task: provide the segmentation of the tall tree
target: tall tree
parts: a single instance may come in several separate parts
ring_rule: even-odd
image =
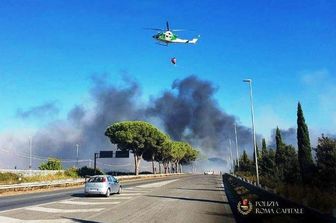
[[[286,183],[290,183],[292,184],[298,182],[299,178],[300,178],[299,167],[298,158],[297,153],[294,147],[290,145],[285,145],[284,150],[284,166],[285,168],[283,170],[284,180]]]
[[[267,154],[267,150],[266,141],[264,137],[262,140],[262,150],[261,154],[262,156],[266,154]]]
[[[122,122],[118,122],[111,125],[106,129],[105,134],[110,140],[112,144],[117,144],[118,149],[125,151],[129,151],[134,154],[135,170],[135,174],[138,175],[139,171],[140,162],[142,158],[144,151],[149,150],[158,150],[168,139],[167,135],[166,135],[149,123],[141,121],[126,121]]]
[[[183,158],[187,152],[188,149],[192,149],[192,148],[188,143],[179,141],[173,141],[172,149],[172,153],[171,154],[173,163],[175,167],[175,172],[177,172],[178,168],[178,166],[180,162]]]
[[[305,120],[300,102],[298,103],[297,112],[297,131],[298,153],[298,159],[300,167],[300,173],[304,184],[311,182],[314,169],[314,166],[312,158],[310,141],[308,128],[305,122]]]
[[[260,162],[258,162],[260,169],[260,175],[262,176],[266,176],[267,174],[267,168],[266,166],[268,157],[268,153],[266,143],[265,137],[264,139],[263,137],[262,142],[261,158]]]
[[[275,155],[275,153],[273,149],[269,149],[268,152],[268,163],[267,165],[268,171],[274,178],[274,172],[276,168]]]
[[[284,176],[285,160],[285,146],[282,140],[280,129],[277,126],[276,131],[275,137],[276,141],[276,150],[275,154],[276,172],[277,175],[280,180],[283,180]]]
[[[181,160],[180,163],[184,165],[187,165],[196,160],[199,155],[199,151],[195,149],[194,149],[190,146],[189,148],[188,146],[186,152],[184,156]]]
[[[239,170],[242,171],[251,171],[251,165],[252,163],[248,157],[246,152],[244,149],[243,153],[240,158],[240,165]]]
[[[167,173],[168,166],[170,161],[172,161],[172,155],[171,157],[172,151],[172,142],[171,140],[167,140],[158,151],[158,152],[155,158],[156,161],[159,162],[159,166],[161,162],[162,163],[164,168],[164,173]]]
[[[318,145],[316,151],[316,157],[317,165],[318,177],[319,181],[318,182],[319,186],[323,187],[323,190],[328,190],[333,193],[336,193],[336,139],[334,139],[330,138],[323,135],[318,139]],[[327,187],[325,186],[328,185]]]

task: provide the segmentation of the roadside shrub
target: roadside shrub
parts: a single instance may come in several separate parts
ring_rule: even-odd
[[[67,176],[71,177],[72,178],[77,178],[79,177],[78,170],[77,168],[71,167],[72,168],[67,168],[69,169],[65,170],[64,174]]]
[[[39,167],[40,170],[62,170],[63,168],[61,164],[61,161],[59,159],[53,158],[48,158],[48,161],[46,162],[42,162],[40,166]]]
[[[97,168],[96,171],[96,173],[94,173],[94,169],[92,168],[90,168],[86,166],[83,167],[78,170],[78,175],[82,177],[84,177],[88,175],[90,176],[97,175],[101,175],[105,174],[104,172]]]
[[[336,208],[336,206],[334,202],[333,201],[336,194],[333,194],[329,192],[325,192],[321,191],[316,187],[307,186],[301,185],[281,185],[283,186],[278,186],[277,189],[281,195],[291,200],[302,204],[310,207],[315,208],[325,213],[331,214],[333,209]]]

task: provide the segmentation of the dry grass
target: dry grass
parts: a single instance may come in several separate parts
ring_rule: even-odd
[[[0,184],[13,184],[31,182],[37,182],[46,181],[59,180],[73,178],[78,178],[78,175],[71,169],[70,169],[63,172],[57,172],[56,174],[44,175],[40,175],[23,177],[17,174],[11,173],[0,173]]]
[[[20,182],[20,176],[16,174],[12,173],[0,173],[0,184],[14,184]]]

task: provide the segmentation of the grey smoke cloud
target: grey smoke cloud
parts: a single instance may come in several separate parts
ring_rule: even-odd
[[[283,142],[286,144],[288,144],[294,146],[296,149],[297,147],[297,132],[296,128],[292,127],[291,128],[285,129],[280,129],[281,134]],[[275,134],[276,130],[277,129],[273,129],[271,135],[271,140],[269,144],[270,147],[272,148],[276,148]]]
[[[49,116],[53,116],[59,113],[59,109],[56,101],[50,101],[52,102],[47,102],[41,105],[35,106],[30,108],[26,110],[19,108],[16,113],[16,116],[20,118],[26,119],[27,118],[40,118]]]
[[[92,80],[92,87],[89,92],[94,106],[89,108],[84,104],[75,105],[68,113],[67,119],[54,121],[37,131],[33,138],[34,154],[41,156],[53,156],[62,159],[75,159],[75,145],[80,144],[80,159],[92,158],[95,151],[115,148],[104,134],[106,127],[112,123],[125,120],[143,120],[151,122],[167,133],[175,140],[185,140],[201,150],[206,157],[220,157],[224,159],[228,156],[228,138],[232,139],[232,149],[234,149],[234,124],[238,120],[233,116],[228,114],[221,109],[214,97],[216,90],[212,83],[200,79],[195,76],[190,76],[184,79],[174,81],[170,89],[151,99],[148,104],[142,104],[140,87],[137,83],[128,79],[121,88],[108,83],[107,78],[94,76]],[[251,132],[249,128],[238,124],[237,128],[239,145],[245,148],[251,148]],[[56,110],[52,103],[47,106],[37,106],[25,113],[26,118],[34,111],[51,111]],[[125,163],[132,165],[132,158],[124,160],[113,160],[114,164]],[[11,148],[26,148],[26,145],[12,143]]]
[[[36,147],[40,149],[40,152],[47,156],[51,150],[59,157],[73,157],[75,144],[80,144],[80,152],[83,158],[91,158],[95,151],[110,149],[113,147],[104,133],[107,126],[116,121],[131,120],[140,120],[144,119],[143,112],[138,107],[139,87],[137,83],[128,81],[122,89],[108,84],[107,77],[92,77],[92,86],[90,93],[94,105],[93,109],[85,109],[85,105],[77,105],[68,112],[67,120],[54,122],[45,128],[41,129],[34,137]]]

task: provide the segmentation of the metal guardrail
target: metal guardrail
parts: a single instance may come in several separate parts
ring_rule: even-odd
[[[223,182],[225,186],[225,191],[227,195],[232,211],[235,216],[238,223],[253,222],[294,222],[322,222],[326,223],[331,222],[336,222],[336,219],[330,215],[324,214],[314,209],[296,203],[278,195],[272,192],[267,188],[258,187],[252,182],[245,179],[241,178],[228,174],[223,174]],[[241,196],[250,196],[256,195],[257,196],[256,200],[267,201],[277,201],[280,206],[288,208],[303,208],[305,214],[301,215],[258,215],[250,213],[249,215],[243,215],[238,212],[237,207],[238,203],[241,199]],[[241,187],[247,188],[248,192],[244,194],[238,194],[234,188]]]

